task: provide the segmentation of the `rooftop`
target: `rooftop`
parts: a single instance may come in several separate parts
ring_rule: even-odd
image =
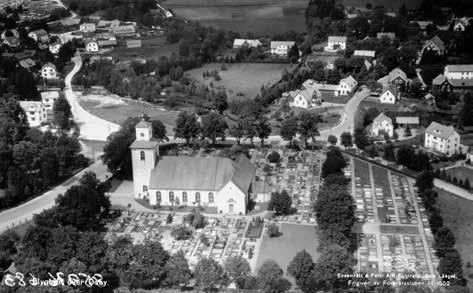
[[[347,41],[347,37],[345,36],[329,36],[328,38],[328,42],[333,42],[337,43],[341,42],[345,42]]]
[[[436,122],[432,122],[427,128],[426,130],[426,134],[430,134],[436,137],[440,137],[442,139],[448,139],[453,132],[455,132],[455,130],[453,126],[446,126]]]
[[[457,64],[455,65],[448,65],[446,66],[446,70],[448,70],[448,72],[472,72],[473,70],[473,64]]]
[[[396,117],[396,123],[399,124],[419,124],[419,117]]]

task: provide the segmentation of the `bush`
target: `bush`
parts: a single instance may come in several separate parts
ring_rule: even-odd
[[[277,151],[273,151],[273,152],[269,154],[267,158],[270,163],[279,163],[281,158],[279,153]]]
[[[188,227],[185,225],[174,226],[171,232],[171,236],[177,240],[186,240],[192,237],[193,231],[190,227]]]
[[[279,230],[279,226],[275,223],[271,223],[268,227],[268,236],[271,237],[278,237],[280,234]]]

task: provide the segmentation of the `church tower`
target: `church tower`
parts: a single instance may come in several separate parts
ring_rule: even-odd
[[[130,147],[132,158],[133,177],[134,189],[134,197],[140,199],[149,198],[148,190],[151,172],[155,167],[159,156],[159,142],[153,139],[152,124],[143,119],[135,126],[136,138]]]

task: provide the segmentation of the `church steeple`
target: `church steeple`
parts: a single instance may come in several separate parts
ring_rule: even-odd
[[[152,130],[152,126],[150,122],[148,122],[142,117],[141,121],[135,126],[136,136],[136,140],[141,141],[148,141],[152,140],[153,135]]]

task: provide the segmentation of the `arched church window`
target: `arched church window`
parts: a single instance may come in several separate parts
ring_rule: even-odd
[[[141,161],[145,161],[145,152],[144,151],[140,151],[140,159]]]

